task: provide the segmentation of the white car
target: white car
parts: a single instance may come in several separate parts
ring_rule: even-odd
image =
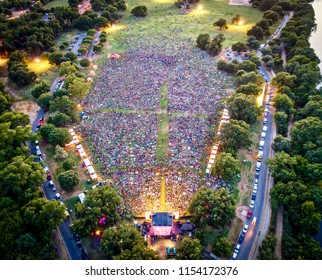
[[[263,121],[263,124],[266,124],[267,122],[267,117],[265,117]]]
[[[57,194],[56,192],[55,197],[57,200],[62,200],[62,198],[60,194],[58,192]]]
[[[240,250],[241,244],[237,244],[234,251],[237,255],[238,254]]]
[[[47,166],[46,167],[45,165],[44,170],[46,173],[47,175],[49,172],[49,170]]]
[[[237,256],[237,253],[233,253],[232,260],[236,260]]]
[[[258,186],[257,184],[254,184],[253,187],[254,190],[257,190]]]
[[[254,204],[255,202],[256,201],[252,200],[251,201],[249,208],[254,208]]]
[[[246,224],[245,224],[242,232],[246,234],[248,230],[248,228],[249,226]]]

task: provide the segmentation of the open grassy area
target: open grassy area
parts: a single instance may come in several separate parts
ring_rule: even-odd
[[[212,37],[222,32],[225,36],[224,47],[227,47],[239,41],[245,41],[247,37],[246,33],[254,24],[262,18],[262,13],[256,9],[251,7],[235,6],[228,5],[229,0],[204,0],[195,6],[192,5],[190,13],[186,14],[180,14],[180,9],[174,6],[174,1],[166,0],[157,0],[149,1],[127,0],[128,7],[119,26],[117,23],[113,28],[110,29],[108,42],[112,44],[113,50],[122,52],[126,47],[124,44],[124,38],[135,37],[139,38],[142,36],[149,38],[153,38],[154,34],[162,34],[167,37],[173,38],[175,42],[177,38],[191,39],[193,44],[200,33],[209,33]],[[148,7],[148,16],[140,19],[134,18],[130,13],[133,7],[144,4]],[[228,23],[228,30],[220,31],[218,27],[214,27],[212,23],[221,18],[225,18]],[[242,17],[244,24],[241,26],[235,26],[230,24],[233,17],[238,14]],[[203,9],[198,9],[200,4]]]
[[[43,8],[45,9],[49,9],[57,7],[67,7],[68,5],[68,0],[56,0],[52,1],[46,4],[46,6],[45,4]]]
[[[28,62],[27,66],[29,70],[34,72],[38,75],[43,73],[47,71],[54,66],[52,65],[51,65],[47,59],[36,58]]]

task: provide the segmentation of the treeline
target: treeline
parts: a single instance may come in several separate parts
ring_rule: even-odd
[[[52,238],[54,228],[63,221],[65,208],[56,200],[51,201],[45,200],[43,193],[37,188],[42,185],[45,178],[45,171],[39,163],[34,162],[34,157],[29,155],[29,150],[26,144],[29,141],[34,141],[37,136],[33,135],[29,123],[29,117],[26,115],[17,111],[9,111],[13,101],[9,94],[4,92],[4,85],[0,84],[0,150],[0,259],[55,259],[55,245]]]
[[[49,51],[54,45],[54,40],[63,32],[67,31],[72,28],[77,28],[81,30],[87,30],[91,28],[97,29],[101,27],[109,26],[122,17],[120,12],[126,9],[124,1],[110,1],[106,0],[103,8],[101,16],[100,16],[92,10],[86,10],[81,16],[75,7],[58,7],[47,10],[43,9],[41,4],[33,8],[31,12],[21,15],[19,18],[8,20],[4,9],[0,14],[0,37],[2,41],[0,48],[0,54],[7,57],[13,52],[17,50],[23,50],[32,55],[38,55],[45,51]],[[49,21],[45,21],[43,18],[46,13],[50,13],[52,17]]]
[[[277,94],[273,101],[276,110],[275,117],[278,134],[272,146],[276,153],[275,158],[269,161],[269,167],[274,179],[274,186],[271,192],[272,207],[275,213],[281,204],[284,208],[284,216],[282,250],[282,259],[322,259],[322,252],[319,243],[312,238],[318,231],[322,213],[322,113],[322,102],[321,87],[318,91],[316,87],[321,80],[320,71],[318,67],[319,60],[309,43],[309,38],[315,26],[314,19],[314,11],[309,1],[292,1],[291,7],[294,12],[293,16],[281,33],[280,37],[271,41],[269,46],[273,53],[278,53],[284,48],[286,52],[287,63],[271,82],[277,88]],[[260,259],[274,259],[274,243],[267,240],[266,245],[260,249]],[[290,139],[286,137],[289,123],[291,122]],[[259,0],[259,4],[265,2]],[[266,238],[272,238],[271,234]]]

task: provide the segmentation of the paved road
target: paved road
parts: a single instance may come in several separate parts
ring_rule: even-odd
[[[61,235],[70,259],[75,260],[88,259],[87,255],[82,254],[82,250],[78,248],[76,242],[70,229],[71,218],[62,222],[59,226],[59,230]],[[58,191],[53,192],[49,185],[49,181],[45,181],[43,185],[43,190],[45,194],[45,197],[49,200],[55,199],[55,194]],[[36,117],[32,125],[32,130],[35,134],[37,126],[39,122],[45,115],[45,111],[41,108],[38,112]],[[87,34],[79,34],[79,39],[75,43],[72,51],[76,53],[76,54],[82,40]],[[100,33],[101,32],[97,32],[92,43],[88,52],[85,57],[89,57],[93,55],[92,48],[95,43],[95,38],[97,41]],[[53,94],[53,92],[57,89],[57,85],[61,79],[61,77],[57,77],[51,86],[49,93]],[[34,144],[29,143],[29,147],[32,154],[36,156],[36,148]],[[39,162],[39,159],[35,160]]]
[[[249,229],[241,246],[240,251],[236,258],[239,260],[256,259],[259,244],[261,243],[265,236],[269,226],[271,214],[271,210],[269,198],[269,192],[273,185],[273,180],[268,170],[266,160],[273,157],[273,152],[271,148],[271,145],[276,135],[276,127],[273,121],[274,112],[274,108],[271,101],[275,93],[275,89],[269,85],[268,88],[268,93],[270,93],[271,99],[267,100],[267,93],[264,98],[264,102],[268,101],[267,130],[263,153],[262,164],[258,176],[255,175],[254,179],[258,177],[258,186],[256,200],[255,200],[253,216],[257,218],[256,224],[252,224],[251,220],[247,220],[245,224],[249,225]],[[281,31],[285,26],[293,14],[284,16],[282,22],[275,32],[266,42],[267,43],[273,39],[279,37]],[[267,70],[261,65],[258,72],[265,78],[266,82],[270,82],[271,77]],[[258,53],[260,57],[262,56],[260,49]]]

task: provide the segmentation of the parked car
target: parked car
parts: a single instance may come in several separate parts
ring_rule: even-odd
[[[52,176],[49,172],[47,175],[47,180],[52,180]]]
[[[251,201],[249,208],[254,208],[254,204],[255,202],[256,201],[252,200]]]
[[[62,198],[60,194],[58,192],[57,194],[56,192],[55,197],[57,200],[62,200]]]
[[[234,250],[235,253],[238,254],[240,250],[241,245],[239,244],[237,244]]]
[[[242,232],[246,234],[248,230],[248,228],[249,226],[246,224],[245,224]]]
[[[249,209],[247,213],[247,218],[250,219],[252,217],[253,211]]]
[[[244,241],[245,235],[246,234],[242,232],[239,237],[238,242],[240,244]]]
[[[49,170],[47,166],[46,167],[45,165],[44,170],[48,175],[49,171]]]

